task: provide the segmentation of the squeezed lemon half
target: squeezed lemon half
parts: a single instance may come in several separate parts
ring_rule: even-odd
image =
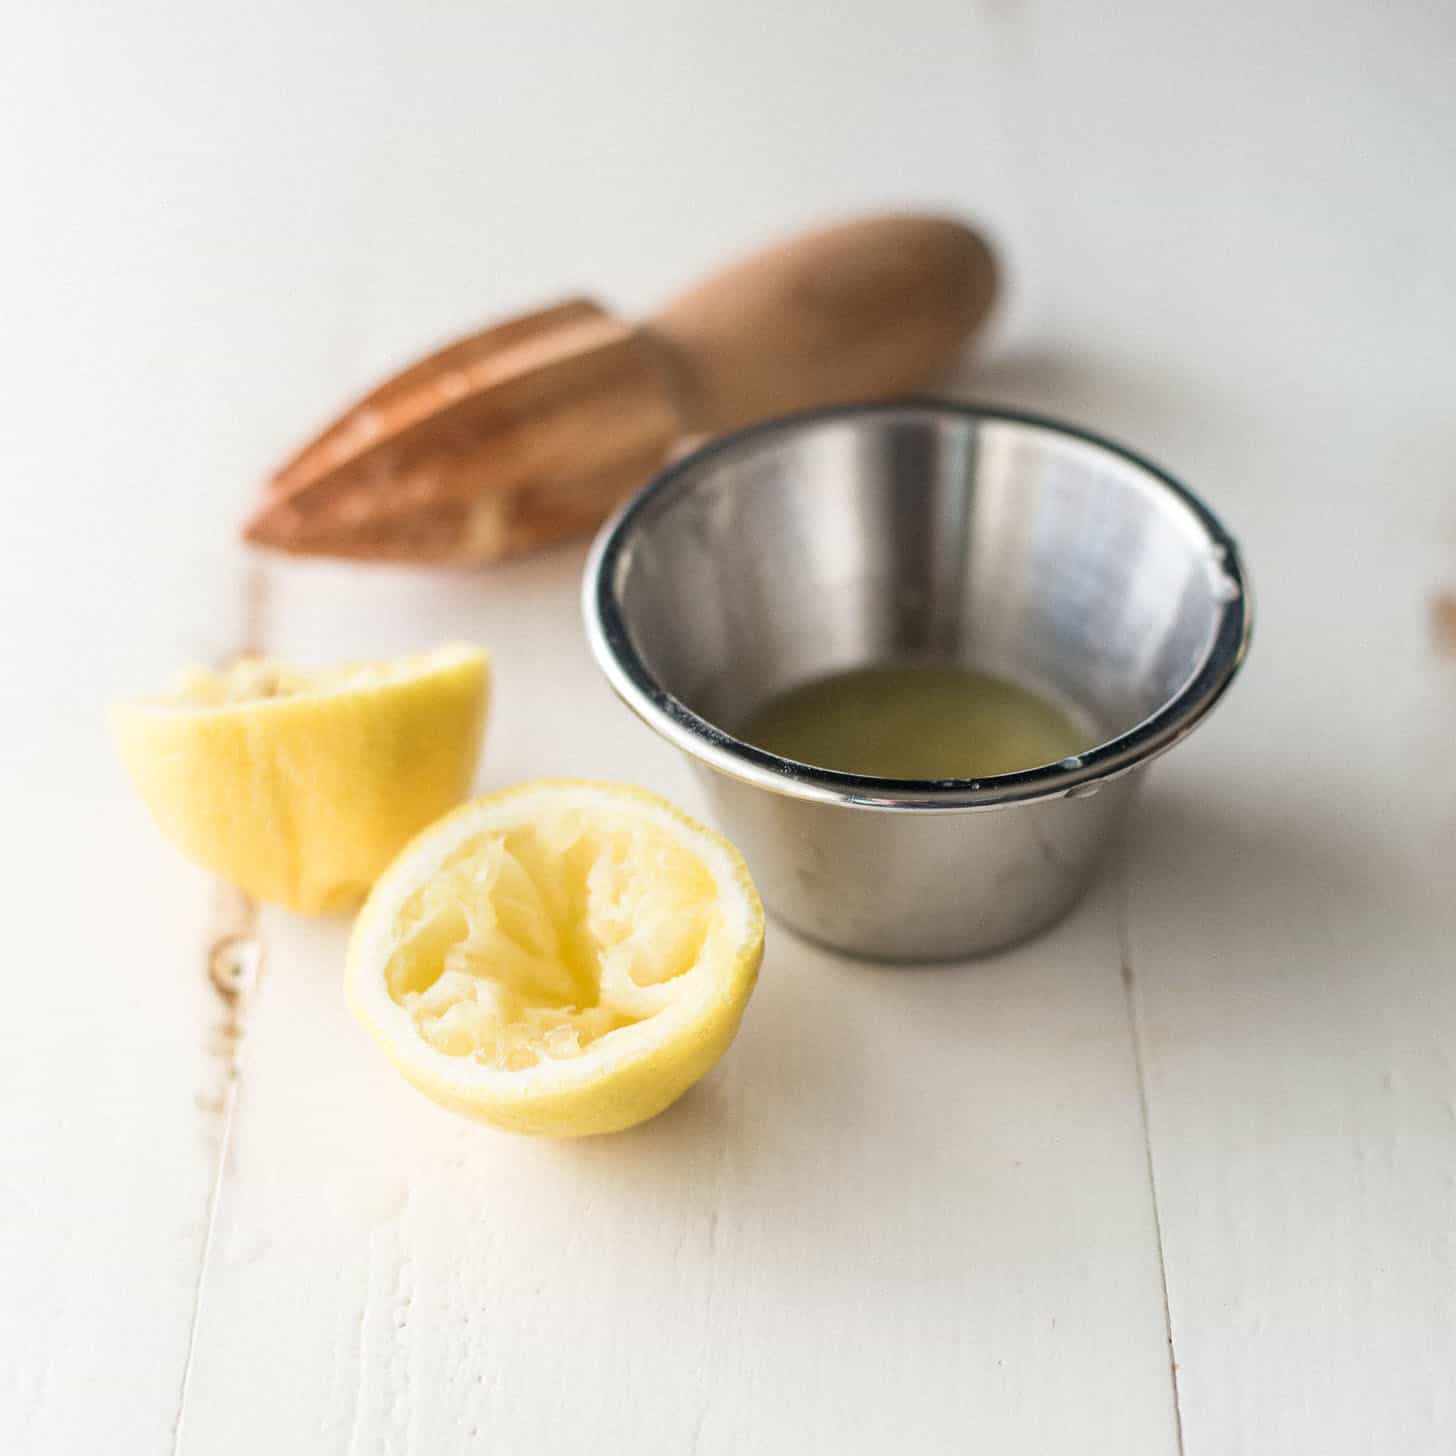
[[[156,700],[117,706],[111,712],[113,733],[128,773],[162,833],[190,858],[257,898],[303,911],[331,910],[357,903],[395,854],[415,833],[462,800],[474,776],[490,695],[489,660],[475,647],[455,645],[400,659],[307,673],[264,659],[245,659],[223,673],[194,669],[181,675],[172,692]]]
[[[613,1132],[641,1122],[666,1108],[715,1064],[732,1041],[759,971],[764,935],[763,910],[743,859],[732,845],[650,792],[629,786],[547,779],[467,803],[415,839],[376,883],[356,923],[348,954],[347,985],[351,1009],[413,1086],[447,1107],[511,1130],[567,1137]]]

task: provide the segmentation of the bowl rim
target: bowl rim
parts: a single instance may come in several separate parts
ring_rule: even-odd
[[[791,798],[865,809],[966,811],[1096,793],[1099,787],[1160,755],[1189,734],[1218,702],[1244,661],[1252,637],[1253,611],[1248,575],[1236,542],[1212,511],[1172,474],[1128,446],[1076,424],[1039,413],[992,404],[913,396],[889,401],[828,406],[780,416],[710,440],[660,470],[600,528],[582,575],[582,608],[590,650],[614,691],[650,728],[695,759],[730,777]],[[1071,758],[1019,772],[972,779],[914,780],[843,773],[784,758],[745,742],[695,712],[663,686],[643,661],[627,628],[618,591],[620,572],[635,530],[644,517],[690,489],[706,464],[751,442],[803,432],[833,422],[918,414],[979,424],[1001,424],[1051,433],[1110,454],[1184,507],[1206,539],[1210,569],[1224,572],[1214,633],[1198,665],[1172,696],[1139,723]]]

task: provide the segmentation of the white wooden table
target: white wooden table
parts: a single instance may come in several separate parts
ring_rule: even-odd
[[[0,1053],[0,1410],[7,1452],[673,1452],[1440,1453],[1456,1448],[1456,662],[1432,630],[1433,600],[1456,589],[1456,10],[1436,4],[937,3],[695,6],[87,5],[14,6],[0,53],[0,434],[5,1003]],[[108,750],[101,705],[248,644],[309,663],[475,636],[496,652],[499,694],[481,784],[560,772],[637,780],[695,805],[687,769],[612,701],[587,660],[575,608],[579,548],[473,578],[249,560],[232,533],[260,475],[297,436],[377,375],[452,332],[584,286],[636,311],[739,248],[831,214],[898,202],[961,209],[994,230],[1012,270],[1012,293],[969,387],[1119,434],[1182,473],[1242,536],[1259,591],[1255,652],[1225,709],[1152,775],[1124,861],[1055,933],[973,967],[911,972],[842,963],[777,930],[740,1041],[707,1083],[653,1125],[583,1146],[521,1141],[459,1121],[407,1090],[346,1016],[339,985],[344,924],[258,916],[259,981],[231,1003],[208,979],[212,946],[241,927],[237,909],[155,837]]]

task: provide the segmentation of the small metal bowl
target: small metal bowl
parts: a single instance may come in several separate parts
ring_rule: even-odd
[[[1139,768],[1189,733],[1222,695],[1245,655],[1252,616],[1237,546],[1209,510],[1162,470],[1121,447],[1077,428],[1027,414],[935,401],[836,408],[789,417],[718,440],[661,472],[602,529],[586,569],[583,606],[592,652],[616,691],[643,720],[695,760],[723,829],[746,853],[768,906],[804,935],[850,953],[902,961],[982,954],[1043,928],[1069,908],[1089,883],[1126,812]],[[1105,736],[1076,758],[983,779],[899,780],[845,774],[781,758],[739,740],[732,730],[769,697],[823,673],[905,659],[961,662],[1014,679],[1079,709]]]

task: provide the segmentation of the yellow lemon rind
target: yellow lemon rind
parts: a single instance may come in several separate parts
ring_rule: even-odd
[[[216,705],[161,701],[117,705],[109,712],[112,732],[124,766],[162,834],[188,858],[259,900],[308,913],[355,906],[405,842],[464,798],[472,784],[490,702],[490,658],[478,648],[454,645],[400,662],[398,671],[364,683],[337,683],[338,672],[322,690]]]
[[[731,843],[650,791],[633,786],[567,779],[536,780],[470,801],[418,835],[377,881],[356,922],[347,956],[346,987],[350,1008],[396,1068],[418,1091],[447,1108],[503,1129],[559,1137],[591,1136],[619,1131],[651,1118],[675,1101],[720,1059],[735,1037],[762,960],[764,911],[743,858]],[[733,957],[695,994],[685,994],[647,1020],[615,1030],[570,1059],[509,1071],[439,1051],[422,1040],[408,1012],[391,998],[382,973],[391,948],[395,918],[406,900],[460,843],[474,835],[520,822],[531,804],[557,798],[573,809],[590,808],[595,799],[605,813],[639,813],[692,849],[713,876],[724,913],[733,917]]]

